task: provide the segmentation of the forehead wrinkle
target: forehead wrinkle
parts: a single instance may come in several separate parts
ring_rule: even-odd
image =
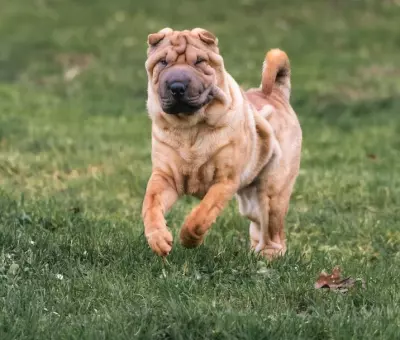
[[[169,36],[169,40],[171,44],[172,45],[174,46],[179,45],[180,32],[178,31],[176,31],[172,33],[173,34]]]
[[[190,44],[196,47],[201,50],[204,50],[209,51],[213,53],[219,54],[219,49],[217,46],[213,45],[208,45],[201,41],[197,35],[195,36],[192,34],[187,36],[188,44]]]
[[[188,45],[186,49],[186,60],[189,62],[194,62],[197,58],[198,55],[202,55],[201,50],[197,49],[196,47],[192,45]]]
[[[181,55],[185,55],[185,53],[187,46],[187,42],[186,35],[181,32],[177,31],[172,34],[172,35],[168,37],[169,43],[170,48],[168,54],[168,59],[172,60],[176,60],[180,58]]]
[[[175,62],[173,61],[186,62],[184,61],[192,62],[196,59],[198,55],[202,57],[208,57],[209,60],[212,61],[219,55],[218,48],[208,46],[200,41],[197,35],[193,35],[190,31],[174,31],[166,36],[165,40],[161,42],[161,46],[155,49],[157,51],[162,53],[156,53],[157,55],[164,54],[168,62]],[[151,52],[155,52],[154,50]]]
[[[175,61],[178,59],[179,55],[175,50],[176,49],[169,49],[167,53],[167,57],[166,58],[168,62]]]

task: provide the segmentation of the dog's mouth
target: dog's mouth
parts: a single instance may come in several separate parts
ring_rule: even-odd
[[[174,96],[170,95],[166,96],[160,96],[161,101],[161,105],[164,112],[168,114],[174,114],[193,115],[212,101],[214,97],[214,95],[211,87],[209,87],[199,95],[195,97],[181,96]]]

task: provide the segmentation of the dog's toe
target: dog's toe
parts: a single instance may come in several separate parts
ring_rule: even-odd
[[[187,248],[193,248],[198,246],[202,244],[204,236],[205,235],[200,235],[198,234],[193,230],[183,227],[181,230],[180,237],[180,241],[183,246]]]
[[[158,230],[153,232],[146,236],[150,247],[157,255],[162,256],[167,256],[170,252],[172,250],[172,246],[173,238],[171,233],[167,230]]]

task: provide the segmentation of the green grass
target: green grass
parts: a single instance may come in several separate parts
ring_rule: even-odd
[[[400,53],[399,26],[400,7],[395,0],[326,1],[206,0],[200,1],[108,0],[0,0],[0,339],[384,339],[398,339],[400,316],[400,161],[400,70],[398,62]],[[167,26],[178,28],[205,27],[217,34],[228,71],[245,87],[258,85],[264,52],[269,48],[280,47],[288,52],[293,68],[293,88],[292,101],[302,124],[304,140],[301,169],[287,219],[288,254],[270,265],[248,253],[247,221],[238,216],[235,201],[227,208],[199,249],[186,250],[176,241],[166,264],[150,252],[143,235],[140,208],[150,170],[150,123],[145,111],[147,81],[144,66],[147,34]],[[339,264],[347,275],[364,278],[368,289],[357,289],[344,295],[314,289],[313,285],[321,269],[329,270]],[[62,78],[66,69],[65,56],[78,55],[78,61],[90,53],[92,59],[82,73],[69,82]],[[197,201],[188,198],[180,201],[167,218],[175,237],[185,215]]]

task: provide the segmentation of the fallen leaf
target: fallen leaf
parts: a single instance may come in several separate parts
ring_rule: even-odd
[[[355,286],[356,282],[361,282],[362,288],[366,288],[364,280],[359,278],[355,279],[349,277],[342,279],[341,276],[341,268],[337,266],[333,268],[331,275],[325,272],[321,272],[314,286],[316,289],[327,288],[334,291],[339,291],[343,293],[347,292],[349,289]]]
[[[330,275],[325,272],[326,271],[321,272],[316,283],[315,282],[315,287],[316,289],[323,288],[328,288],[332,285],[338,284],[339,281],[340,283],[340,269],[339,267],[335,267]]]

